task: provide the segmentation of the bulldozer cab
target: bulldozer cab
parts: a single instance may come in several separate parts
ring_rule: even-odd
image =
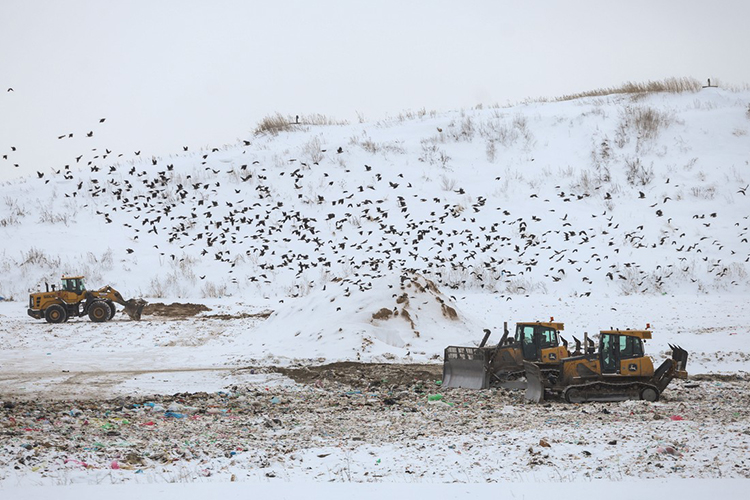
[[[599,351],[602,374],[610,374],[621,373],[622,361],[640,358],[644,356],[643,338],[651,338],[651,332],[646,330],[640,331],[626,331],[601,331],[600,336]]]
[[[542,350],[559,346],[558,330],[563,328],[558,328],[557,325],[540,323],[530,324],[521,323],[516,325],[515,341],[520,343],[522,352],[523,359],[529,361],[539,361],[541,358]]]
[[[86,290],[84,280],[84,278],[80,276],[76,277],[63,277],[62,280],[61,290],[74,293],[78,295],[82,294]]]

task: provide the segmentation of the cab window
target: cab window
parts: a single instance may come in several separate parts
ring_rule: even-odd
[[[621,335],[619,339],[619,345],[620,359],[643,357],[643,347],[641,339],[637,338],[637,337]]]
[[[524,326],[521,331],[521,339],[524,344],[534,344],[534,326]]]
[[[80,293],[85,290],[85,286],[83,280],[84,279],[67,279],[62,281],[62,290],[68,291],[76,293]]]
[[[545,327],[540,327],[540,335],[541,339],[542,347],[554,347],[558,345],[557,336],[557,332],[553,329]]]
[[[614,335],[608,334],[602,334],[600,342],[600,350],[602,369],[602,373],[612,373],[617,371],[617,364],[615,356],[615,350],[616,340]]]
[[[518,325],[516,333],[516,341],[527,343],[533,343],[534,337],[534,325]]]

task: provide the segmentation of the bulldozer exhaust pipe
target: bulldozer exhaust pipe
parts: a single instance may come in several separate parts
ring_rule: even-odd
[[[484,329],[484,332],[485,334],[479,346],[479,348],[480,348],[484,347],[491,334],[491,331],[488,329]]]

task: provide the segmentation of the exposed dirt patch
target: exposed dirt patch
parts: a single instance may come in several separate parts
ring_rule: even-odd
[[[203,320],[210,319],[226,320],[245,319],[260,319],[264,320],[268,318],[274,312],[270,310],[254,313],[224,314],[209,315],[202,317]]]
[[[445,317],[452,320],[456,320],[458,319],[458,315],[455,309],[454,308],[449,306],[444,303],[441,303],[442,310]]]
[[[431,297],[440,305],[440,311],[443,316],[451,320],[458,320],[458,314],[455,308],[449,306],[435,283],[416,273],[409,273],[401,276],[401,287],[402,293],[396,297],[393,309],[384,307],[371,315],[373,320],[385,321],[399,316],[408,322],[415,335],[420,336],[415,319],[419,315],[411,305],[412,301],[416,304],[428,304],[425,300]],[[423,314],[435,314],[434,309],[424,309],[419,305],[415,307]]]
[[[747,374],[737,373],[733,374],[698,374],[689,376],[688,381],[722,381],[726,382],[737,381],[747,381],[749,378]]]
[[[286,368],[278,367],[274,370],[300,383],[307,384],[313,384],[318,381],[335,382],[355,388],[368,388],[381,386],[388,387],[410,387],[416,384],[433,384],[442,378],[442,364],[398,364],[376,363],[338,362],[324,365],[295,368]]]
[[[185,318],[194,316],[203,312],[212,310],[203,304],[183,303],[173,303],[168,305],[161,303],[149,303],[144,308],[143,315],[149,315],[176,318]]]
[[[377,312],[372,314],[372,318],[375,320],[384,320],[389,319],[392,313],[390,309],[386,308],[382,308]]]

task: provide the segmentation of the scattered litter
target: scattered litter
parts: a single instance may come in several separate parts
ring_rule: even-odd
[[[467,470],[471,481],[515,479],[516,467],[474,466],[470,464],[490,464],[500,450],[505,462],[532,468],[541,476],[551,469],[578,471],[587,478],[608,478],[614,469],[603,464],[615,463],[624,478],[707,477],[746,477],[750,469],[736,468],[729,452],[750,447],[750,428],[744,418],[747,381],[728,381],[718,387],[708,382],[691,391],[691,398],[665,398],[658,404],[636,401],[571,405],[551,400],[549,407],[525,404],[522,392],[501,390],[479,391],[449,388],[437,394],[424,390],[432,384],[423,380],[414,383],[381,387],[345,385],[329,380],[325,389],[314,388],[313,382],[284,389],[233,387],[231,391],[136,398],[122,397],[115,401],[5,401],[0,410],[0,459],[16,470],[13,477],[39,478],[59,467],[92,477],[105,470],[122,475],[147,474],[143,482],[187,470],[196,475],[229,482],[232,471],[249,470],[261,478],[303,477],[314,480],[321,472],[338,481],[351,472],[353,480],[396,480],[403,474],[437,474],[429,480],[452,481],[447,464],[458,463]],[[725,430],[704,439],[701,423],[711,421]],[[720,457],[709,469],[702,460],[708,455]],[[690,420],[678,425],[664,424],[687,416]],[[646,436],[654,436],[653,445],[641,446]]]
[[[657,448],[657,452],[661,454],[667,454],[680,457],[682,455],[677,449],[672,446],[666,445],[668,446],[660,446]]]

